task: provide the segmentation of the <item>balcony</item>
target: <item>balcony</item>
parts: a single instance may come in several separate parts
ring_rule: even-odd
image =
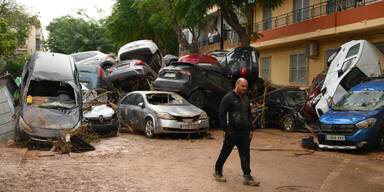
[[[306,7],[289,13],[266,19],[265,19],[254,24],[254,31],[259,32],[276,28],[286,26],[297,23],[316,18],[322,16],[331,14],[343,11],[368,5],[383,0],[332,0]]]

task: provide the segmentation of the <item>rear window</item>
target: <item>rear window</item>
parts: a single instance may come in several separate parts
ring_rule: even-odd
[[[84,53],[81,53],[73,56],[73,57],[77,63],[78,62],[92,57],[94,57],[98,54],[95,52],[88,52]]]

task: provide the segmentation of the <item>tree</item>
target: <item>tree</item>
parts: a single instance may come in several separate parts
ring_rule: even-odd
[[[200,12],[202,14],[206,13],[209,9],[215,6],[219,7],[224,19],[239,36],[240,41],[243,46],[250,46],[250,36],[258,36],[258,34],[254,34],[251,29],[252,27],[252,23],[247,23],[247,26],[242,26],[236,13],[236,10],[242,10],[243,15],[244,14],[248,21],[250,21],[252,16],[251,8],[256,4],[267,6],[274,8],[280,5],[283,0],[252,0],[254,1],[246,0],[211,0],[207,1],[193,0],[188,0],[192,2],[191,3],[188,16],[195,14],[196,12]]]
[[[49,36],[47,41],[47,45],[50,50],[54,52],[69,54],[76,52],[80,52],[94,50],[98,50],[104,52],[108,52],[113,51],[113,46],[111,42],[108,38],[104,26],[100,22],[94,21],[88,21],[82,18],[76,18],[69,16],[62,16],[64,17],[55,18],[47,27],[47,31],[49,32]]]
[[[157,43],[159,47],[163,52],[176,54],[178,50],[177,38],[171,27],[170,21],[163,11],[158,7],[162,6],[160,1],[144,0],[140,1],[136,0],[117,0],[113,8],[112,14],[106,20],[106,27],[109,35],[117,48],[129,42],[142,39],[150,39]]]

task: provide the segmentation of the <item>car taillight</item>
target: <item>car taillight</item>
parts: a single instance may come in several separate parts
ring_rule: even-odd
[[[136,60],[138,61],[135,61],[134,65],[145,65],[144,61],[140,60]]]
[[[245,67],[243,67],[240,72],[240,76],[243,78],[245,78],[247,74],[247,71]]]
[[[101,79],[102,77],[102,76],[103,70],[102,72],[103,68],[102,70],[101,66],[98,66],[98,78]]]

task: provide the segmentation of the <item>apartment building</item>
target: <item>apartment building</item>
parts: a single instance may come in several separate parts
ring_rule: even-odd
[[[260,51],[259,74],[261,78],[271,81],[273,84],[306,87],[310,86],[313,77],[325,70],[327,58],[342,44],[351,40],[364,39],[374,43],[384,53],[384,0],[284,0],[281,6],[274,9],[268,7],[254,6],[254,21],[253,30],[261,34],[261,37],[250,44],[255,47]],[[202,52],[207,52],[206,47],[201,47]]]
[[[42,28],[31,25],[30,27],[28,36],[26,40],[25,44],[16,50],[17,53],[32,53],[38,51],[43,51],[44,49],[43,45],[44,41],[44,38]]]

